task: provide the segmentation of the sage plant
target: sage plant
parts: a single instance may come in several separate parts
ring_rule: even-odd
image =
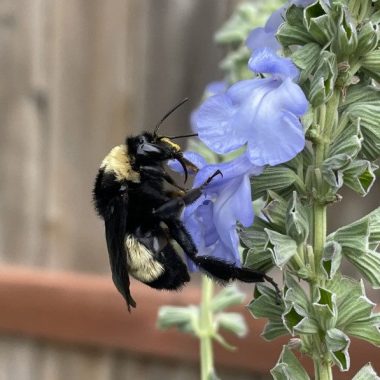
[[[346,372],[350,367],[350,336],[361,339],[380,347],[380,314],[374,311],[375,304],[366,297],[365,286],[380,288],[380,206],[362,218],[327,235],[327,215],[330,205],[341,200],[340,189],[345,185],[363,197],[367,195],[375,180],[376,161],[380,159],[380,57],[379,40],[380,2],[368,0],[291,0],[272,14],[263,28],[248,28],[251,12],[249,6],[242,6],[216,36],[217,41],[232,48],[222,63],[226,76],[224,82],[209,87],[206,99],[192,115],[192,124],[204,146],[217,155],[219,162],[209,163],[194,153],[188,153],[188,159],[200,168],[194,180],[194,187],[218,168],[223,174],[223,178],[216,179],[199,200],[185,209],[184,222],[201,254],[211,254],[240,265],[239,242],[243,248],[242,264],[258,271],[280,270],[283,277],[282,297],[280,303],[273,288],[265,284],[255,286],[253,299],[247,307],[254,317],[268,319],[262,335],[268,341],[283,335],[291,337],[271,372],[274,379],[310,379],[294,353],[296,349],[314,362],[315,379],[332,379],[332,366]],[[208,336],[209,340],[201,347],[203,362],[202,380],[214,376],[211,338],[229,347],[218,331],[220,326],[242,334],[244,329],[242,321],[236,314],[220,312],[227,306],[241,300],[241,295],[232,289],[227,288],[213,299],[212,292],[204,295],[206,302],[199,308],[162,308],[160,323],[164,326],[175,325],[200,337]],[[363,366],[354,379],[379,379],[369,364]],[[342,274],[341,265],[344,261],[352,264],[362,279],[358,280]]]

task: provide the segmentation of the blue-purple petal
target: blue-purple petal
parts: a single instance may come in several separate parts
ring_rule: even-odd
[[[208,84],[205,89],[206,96],[211,96],[219,94],[225,92],[227,88],[227,83],[224,81],[215,81]]]
[[[299,73],[298,69],[290,59],[277,56],[272,50],[267,48],[255,50],[248,63],[249,68],[253,71],[257,73],[262,73],[271,74],[282,78],[287,77],[293,79],[298,77]]]
[[[284,111],[275,119],[271,119],[271,128],[266,129],[258,128],[255,131],[254,138],[248,142],[248,152],[251,162],[256,165],[261,165],[268,164],[274,166],[288,161],[295,157],[305,147],[305,139],[303,127],[298,118],[294,114]]]
[[[306,7],[316,1],[314,0],[293,0],[289,3],[292,5],[295,5],[299,7]]]
[[[218,153],[223,154],[236,149],[241,146],[244,142],[235,130],[231,127],[230,122],[236,110],[235,106],[231,103],[231,99],[225,94],[220,94],[208,98],[199,108],[194,115],[193,120],[200,138],[207,145],[214,151]]]
[[[247,47],[252,51],[263,48],[268,48],[274,51],[280,50],[281,46],[276,37],[274,32],[266,30],[264,27],[259,27],[252,30],[248,36],[246,43]]]
[[[226,183],[235,178],[240,176],[249,175],[257,175],[261,174],[263,170],[263,166],[256,166],[252,164],[247,153],[247,151],[236,158],[230,161],[216,164],[211,164],[207,165],[200,170],[197,174],[194,180],[194,187],[200,186],[202,184],[219,169],[222,174],[214,177],[210,184],[206,187],[205,192],[209,193],[218,191],[218,189],[223,188]]]

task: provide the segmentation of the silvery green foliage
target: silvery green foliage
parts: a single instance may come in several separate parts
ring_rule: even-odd
[[[268,320],[262,335],[268,341],[283,335],[290,335],[301,353],[314,358],[318,355],[344,372],[350,368],[350,337],[362,339],[376,346],[380,346],[380,314],[375,312],[375,304],[367,298],[364,283],[342,275],[340,269],[342,262],[349,262],[369,285],[376,289],[380,288],[380,207],[358,220],[339,229],[327,236],[320,261],[316,262],[311,239],[313,205],[327,205],[340,200],[339,190],[346,185],[360,196],[367,196],[376,178],[375,172],[380,155],[380,54],[379,38],[380,3],[367,0],[319,0],[302,9],[293,4],[286,10],[284,23],[278,28],[277,37],[285,55],[290,57],[301,71],[299,82],[310,103],[309,113],[302,120],[310,143],[301,154],[286,164],[266,168],[262,175],[254,178],[252,185],[255,199],[265,199],[252,227],[241,230],[240,235],[245,265],[262,270],[278,267],[284,272],[283,301],[278,305],[274,292],[264,284],[256,286],[254,298],[248,307],[254,317]],[[294,343],[285,346],[277,364],[271,372],[275,379],[309,379],[292,350]],[[368,363],[356,376],[354,380],[379,378]],[[316,146],[323,144],[323,160],[316,162]]]
[[[246,323],[244,319],[240,314],[232,312],[225,311],[228,307],[241,304],[245,298],[245,294],[239,290],[236,286],[228,286],[222,290],[212,299],[211,306],[211,310],[213,322],[213,331],[210,332],[212,338],[224,347],[231,350],[235,349],[224,338],[221,334],[222,331],[228,331],[240,337],[246,336],[247,331]],[[201,327],[201,312],[199,306],[191,305],[187,307],[165,306],[160,308],[158,316],[158,328],[165,329],[175,327],[181,331],[187,333],[200,337],[204,332]]]

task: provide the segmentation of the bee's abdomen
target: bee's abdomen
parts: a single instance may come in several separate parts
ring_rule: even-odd
[[[127,256],[128,270],[131,275],[138,280],[143,282],[148,283],[153,281],[160,277],[164,271],[164,266],[160,262],[156,260],[152,251],[150,250],[143,244],[138,241],[137,238],[132,235],[127,235],[125,241]]]

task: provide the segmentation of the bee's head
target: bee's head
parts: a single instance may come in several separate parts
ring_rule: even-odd
[[[159,136],[153,133],[146,132],[140,135],[127,138],[126,143],[128,147],[128,152],[134,157],[136,165],[151,165],[149,166],[160,164],[168,160],[173,159],[178,160],[183,168],[185,173],[185,178],[187,179],[188,172],[187,167],[188,162],[184,157],[180,146],[172,141],[169,137]]]
[[[196,169],[193,164],[192,164],[183,157],[183,154],[180,146],[172,141],[173,138],[195,136],[193,135],[179,136],[173,137],[159,136],[158,131],[162,123],[167,117],[188,100],[189,99],[185,98],[167,113],[159,122],[156,126],[153,133],[145,132],[140,135],[126,138],[126,143],[128,147],[128,151],[135,159],[136,165],[155,165],[171,159],[175,159],[179,161],[184,170],[185,176],[185,181],[186,181],[188,174],[187,166],[192,165],[192,170]]]

